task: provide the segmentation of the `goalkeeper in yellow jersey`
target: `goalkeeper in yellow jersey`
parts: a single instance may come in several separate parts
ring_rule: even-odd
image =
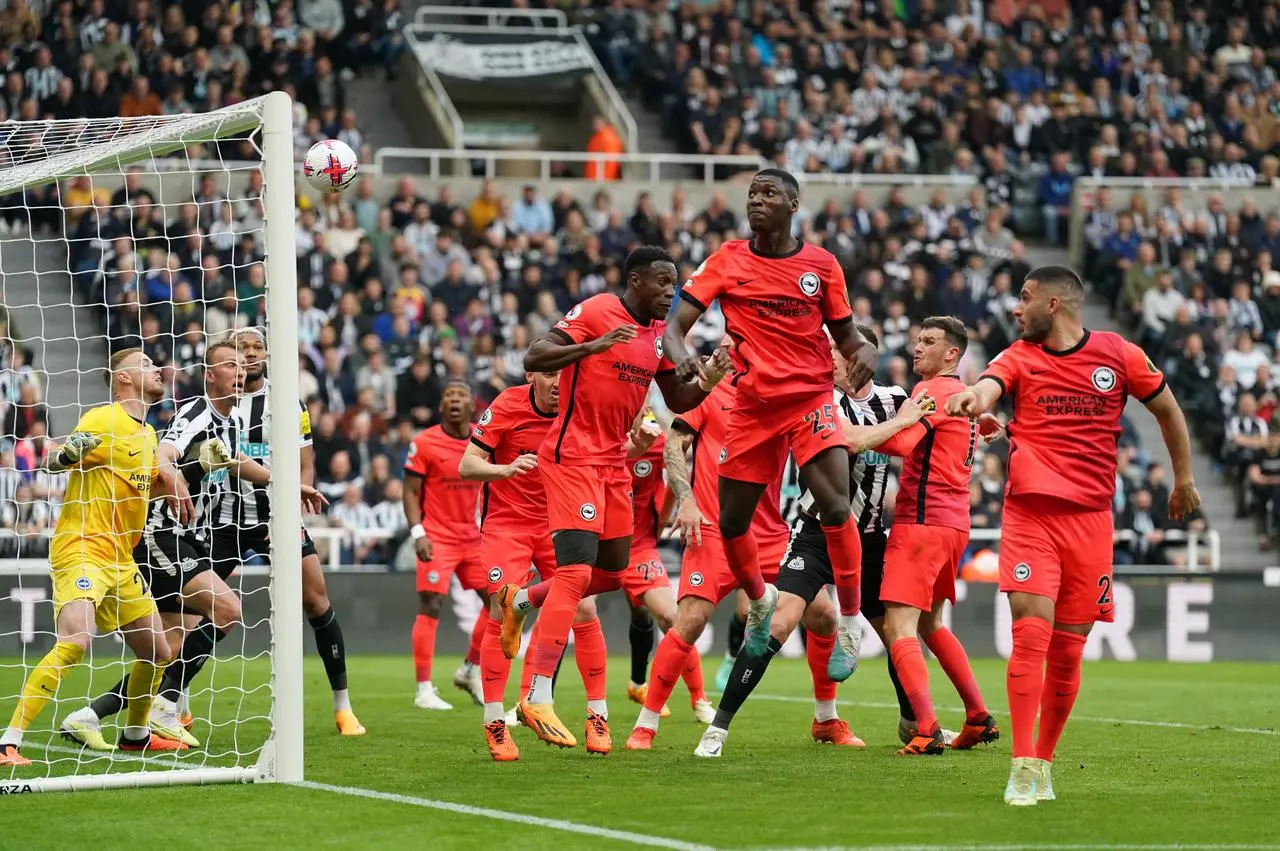
[[[122,750],[181,750],[187,746],[151,735],[147,721],[158,680],[173,654],[166,641],[155,602],[148,596],[132,553],[144,529],[152,488],[171,494],[179,492],[157,465],[157,436],[145,419],[148,407],[165,396],[160,371],[139,348],[118,351],[111,359],[107,380],[114,401],[86,412],[71,435],[46,463],[51,472],[70,471],[63,507],[53,535],[50,556],[57,643],[29,674],[7,728],[0,737],[0,766],[24,766],[31,762],[20,754],[23,735],[57,691],[60,681],[85,657],[96,628],[103,633],[119,630],[137,658],[131,672],[127,696],[127,719],[118,744]],[[173,497],[177,513],[189,519],[192,509],[190,499]]]

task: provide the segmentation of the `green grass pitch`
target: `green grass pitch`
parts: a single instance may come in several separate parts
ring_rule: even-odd
[[[488,760],[477,709],[459,692],[448,689],[454,712],[427,712],[413,708],[412,664],[408,657],[356,657],[351,660],[352,696],[369,734],[360,740],[336,736],[320,663],[307,659],[307,780],[387,794],[380,799],[286,786],[216,786],[0,797],[0,849],[130,849],[150,847],[444,849],[598,849],[660,847],[679,849],[1052,847],[1057,848],[1280,848],[1280,667],[1256,664],[1086,663],[1082,693],[1054,766],[1058,801],[1019,811],[1001,802],[1009,757],[1002,662],[979,660],[975,670],[1007,739],[974,752],[908,760],[894,756],[896,714],[882,659],[870,660],[841,691],[841,714],[870,745],[865,751],[814,745],[809,739],[809,673],[803,661],[778,661],[735,723],[723,759],[703,762],[691,754],[703,727],[693,721],[681,685],[652,752],[631,754],[622,747],[638,708],[623,697],[627,664],[615,659],[610,672],[615,753],[603,758],[547,748],[520,728],[521,761],[499,765]],[[196,696],[198,713],[217,722],[262,713],[267,705],[265,664],[220,663],[203,685],[223,690]],[[267,729],[264,721],[196,728],[208,751],[185,755],[183,763],[227,764],[228,751],[256,749]],[[572,665],[566,665],[557,699],[563,718],[579,731],[584,713],[581,688]],[[68,750],[43,751],[49,734],[36,732],[28,738],[28,756],[56,761],[36,772],[65,773],[82,757]],[[936,666],[930,669],[945,726],[960,723],[957,700]],[[13,660],[0,660],[0,694],[15,695],[21,675]],[[501,811],[516,819],[422,806],[422,799]],[[87,674],[76,674],[59,696],[87,693]],[[457,659],[437,660],[437,679],[446,685]],[[96,671],[93,686],[109,687],[118,668]],[[592,827],[626,832],[612,837],[581,832]],[[556,824],[520,822],[531,815]],[[36,722],[48,731],[52,712]],[[136,759],[115,768],[137,770]],[[705,661],[709,682],[715,662]]]

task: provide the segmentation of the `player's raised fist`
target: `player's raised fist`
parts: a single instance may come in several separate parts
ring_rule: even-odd
[[[1193,480],[1181,483],[1176,482],[1170,494],[1168,505],[1168,510],[1171,520],[1180,521],[1196,511],[1200,505],[1200,496]]]
[[[103,440],[100,436],[84,432],[77,432],[70,435],[62,446],[61,451],[68,463],[76,463],[99,446]]]
[[[586,343],[587,350],[592,354],[598,354],[607,350],[616,344],[628,342],[636,337],[637,331],[636,326],[627,324],[616,328],[602,336]]]
[[[980,408],[980,401],[976,393],[969,388],[953,395],[947,399],[944,405],[945,413],[952,416],[961,416],[973,418],[978,417],[982,412]]]
[[[533,470],[537,467],[537,456],[533,454],[522,454],[504,468],[505,478],[512,478],[524,474]]]
[[[686,383],[697,379],[703,367],[703,359],[696,354],[690,356],[676,364],[676,377],[679,382]]]

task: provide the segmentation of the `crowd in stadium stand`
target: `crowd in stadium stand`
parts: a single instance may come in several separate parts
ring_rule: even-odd
[[[1278,172],[1280,21],[1275,2],[1215,9],[1176,3],[1117,3],[1048,14],[1056,4],[1017,4],[1016,18],[999,20],[1006,3],[791,2],[681,6],[615,1],[577,4],[570,11],[617,82],[661,114],[672,138],[691,152],[755,152],[793,171],[954,174],[977,180],[966,203],[953,207],[942,194],[915,208],[899,193],[814,193],[800,219],[802,235],[833,250],[847,271],[855,312],[882,336],[882,380],[910,387],[907,351],[914,323],[933,312],[960,316],[973,330],[977,352],[993,355],[1016,334],[1009,312],[1027,266],[1019,236],[1065,240],[1067,207],[1078,177],[1209,175],[1225,181],[1271,185]],[[668,197],[542,196],[534,186],[509,199],[488,186],[476,198],[457,198],[443,185],[423,199],[407,180],[391,199],[376,197],[370,182],[297,215],[304,393],[312,408],[321,486],[334,502],[330,517],[351,527],[395,522],[400,459],[414,430],[432,421],[443,380],[464,376],[483,405],[520,376],[523,350],[577,300],[620,284],[620,257],[636,241],[669,245],[686,274],[743,224],[718,198],[705,210],[691,209],[677,186]],[[1280,315],[1280,274],[1270,261],[1280,228],[1255,209],[1183,209],[1175,191],[1163,204],[1099,197],[1086,227],[1089,276],[1168,374],[1205,446],[1240,482],[1240,510],[1260,517],[1260,544],[1270,544],[1280,512],[1280,448],[1264,436],[1276,405],[1270,361]],[[314,0],[249,6],[261,17],[239,26],[227,3],[183,4],[161,10],[138,0],[120,17],[105,0],[50,3],[37,18],[22,0],[12,0],[0,16],[0,64],[10,64],[0,111],[40,118],[47,105],[23,93],[60,75],[69,79],[81,114],[93,114],[103,84],[130,110],[148,85],[165,105],[224,103],[277,85],[299,96],[299,148],[319,134],[343,137],[343,75],[397,56],[397,2]],[[73,181],[61,190],[70,234],[84,228],[73,268],[90,299],[111,305],[104,320],[115,345],[135,338],[170,369],[180,397],[195,391],[204,335],[263,320],[259,187],[221,186],[213,179],[196,190],[200,206],[159,208],[129,193],[130,209],[95,209],[91,188]],[[1181,557],[1166,541],[1175,528],[1164,514],[1167,472],[1149,464],[1131,429],[1122,440],[1117,557],[1157,564]],[[22,346],[7,346],[5,355],[6,434],[31,429],[0,462],[0,500],[22,483],[41,430],[37,379],[24,379]],[[976,527],[997,524],[1003,461],[998,443],[980,463],[973,494]],[[713,311],[697,332],[704,349],[720,338],[723,320]],[[362,542],[343,558],[385,560],[386,549]],[[2,214],[21,224],[33,214],[30,197]]]

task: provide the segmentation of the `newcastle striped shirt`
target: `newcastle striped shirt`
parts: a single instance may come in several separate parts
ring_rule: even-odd
[[[195,514],[190,532],[203,540],[214,519],[233,500],[233,490],[238,486],[231,483],[228,470],[206,472],[197,460],[202,445],[210,440],[219,439],[233,456],[244,432],[244,422],[238,407],[233,407],[227,416],[220,415],[206,396],[199,396],[180,407],[159,442],[174,447],[177,453],[177,464],[194,502]],[[156,499],[151,505],[146,528],[147,532],[178,527],[165,499]]]

